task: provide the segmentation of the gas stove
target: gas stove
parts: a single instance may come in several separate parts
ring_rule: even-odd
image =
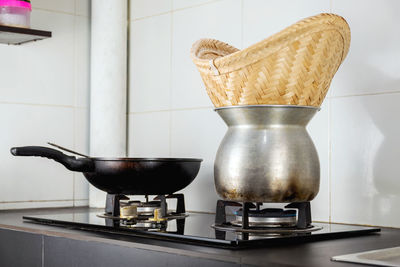
[[[183,194],[160,195],[149,201],[149,196],[145,196],[146,201],[132,200],[124,195],[119,195],[107,194],[105,213],[96,214],[98,218],[104,218],[107,226],[118,227],[123,227],[131,229],[151,231],[166,231],[167,227],[169,221],[175,220],[178,226],[177,232],[183,233],[183,228],[184,220],[187,216],[185,209],[184,196]],[[176,199],[176,206],[174,210],[168,210],[168,206],[167,199]]]
[[[272,208],[262,203],[242,203],[219,200],[216,206],[216,214],[191,212],[186,212],[183,194],[161,195],[149,200],[148,196],[142,201],[122,195],[112,195],[108,194],[105,211],[91,209],[89,212],[27,216],[23,217],[25,221],[89,231],[108,233],[200,245],[234,249],[253,247],[261,247],[276,244],[313,241],[362,235],[380,231],[378,228],[338,224],[320,223],[312,223],[311,218],[310,202],[292,203],[280,208]],[[177,202],[172,209],[168,209],[168,204],[173,201]]]

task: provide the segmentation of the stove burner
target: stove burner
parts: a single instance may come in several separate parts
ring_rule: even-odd
[[[160,209],[160,217],[166,216],[168,211],[166,199],[177,199],[176,208],[173,214],[181,214],[186,212],[185,207],[183,194],[159,195],[155,197],[153,201],[148,201],[148,197],[146,194],[146,202],[135,201],[131,201],[127,196],[119,194],[107,194],[106,205],[105,213],[113,216],[118,217],[120,216],[120,208],[128,205],[137,206],[138,214],[145,215],[148,213],[148,215],[153,215],[155,209]]]
[[[241,203],[229,201],[218,200],[216,213],[215,224],[211,227],[215,228],[217,236],[224,235],[224,232],[231,231],[239,233],[248,237],[249,234],[256,235],[276,235],[300,233],[309,233],[313,231],[319,230],[322,228],[311,225],[311,219],[310,202],[291,203],[284,207],[289,209],[275,209],[268,208],[264,209],[260,209],[261,203],[254,204],[249,202]],[[228,221],[225,208],[228,206],[235,207],[243,207],[234,213],[235,219],[232,221]]]
[[[120,209],[120,217],[126,219],[133,219],[138,217],[138,210],[136,205],[127,205],[125,206],[121,206]]]
[[[149,201],[151,202],[140,203],[140,205],[138,205],[138,214],[143,215],[153,215],[156,209],[162,208],[161,207],[161,201]]]
[[[249,210],[248,214],[249,226],[252,227],[292,227],[296,226],[297,222],[296,214],[297,215],[296,210],[288,210],[273,208],[267,208],[262,210],[256,209],[258,210]],[[242,208],[235,212],[236,220],[231,222],[232,225],[238,226],[242,226],[243,217],[242,219],[243,212]]]
[[[162,195],[155,197],[153,201],[149,201],[146,195],[146,202],[131,200],[126,196],[122,195],[115,195],[107,194],[106,211],[104,214],[98,214],[96,217],[105,218],[107,225],[119,227],[118,226],[155,231],[166,229],[167,221],[176,219],[179,226],[179,232],[183,229],[184,220],[187,216],[185,212],[184,198],[183,194],[175,194],[166,196]],[[168,211],[166,199],[173,199],[171,198],[177,199],[176,209],[173,211]]]
[[[136,207],[137,213],[137,215],[144,215],[153,216],[155,209],[157,209],[161,208],[161,201],[154,201],[143,202],[139,201],[131,201],[125,202],[121,201],[120,204],[120,210],[121,216],[124,209],[130,209],[134,210]],[[128,207],[133,207],[131,208],[126,208]]]

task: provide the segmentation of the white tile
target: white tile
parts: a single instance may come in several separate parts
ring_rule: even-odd
[[[73,206],[77,207],[88,206],[89,204],[89,200],[87,199],[85,200],[76,200],[75,199],[74,204]]]
[[[18,146],[40,145],[45,146],[47,141],[53,142],[68,147],[73,147],[73,108],[22,105],[0,104],[0,124],[5,125],[7,129],[1,132],[0,153],[0,157],[2,164],[0,166],[0,201],[20,201],[43,200],[72,200],[73,196],[73,173],[60,164],[48,159],[33,157],[14,157],[9,152],[11,147]]]
[[[130,72],[129,76],[130,84],[130,99],[129,103],[130,107],[130,112],[139,112],[155,110],[164,110],[170,108],[170,92],[171,46],[171,14],[167,14],[131,22],[130,52],[131,56],[129,61],[130,67]]]
[[[130,18],[132,19],[136,19],[150,16],[167,12],[171,10],[172,6],[172,0],[130,0]]]
[[[203,4],[208,3],[210,3],[216,0],[173,0],[173,8],[174,10],[183,8],[192,7]]]
[[[221,118],[211,109],[206,109],[177,111],[173,111],[171,115],[172,124],[171,133],[171,156],[176,157],[182,157],[203,158],[199,174],[192,183],[182,191],[187,196],[185,200],[187,209],[197,211],[215,212],[215,206],[218,198],[214,184],[214,176],[213,171],[215,155],[221,141],[227,129]]]
[[[329,215],[330,210],[329,199],[330,190],[329,185],[329,99],[325,99],[321,109],[310,122],[307,129],[317,149],[318,154],[320,163],[320,187],[319,192],[315,199],[311,201],[312,209],[312,219],[316,221],[322,221],[329,222]]]
[[[19,209],[24,209],[41,208],[45,208],[52,207],[50,208],[57,207],[69,207],[73,206],[73,201],[71,200],[62,200],[58,201],[40,201],[20,202],[0,202],[0,210]],[[79,206],[88,206],[83,204]],[[77,202],[80,204],[82,203]]]
[[[36,8],[37,9],[41,9],[67,13],[74,14],[75,5],[75,1],[69,0],[55,0],[57,1],[51,0],[34,0],[30,2],[32,3],[33,13],[37,12]],[[82,1],[84,0],[79,0]]]
[[[332,107],[331,112],[332,120],[331,131],[332,175],[331,179],[332,207],[332,221],[336,222],[400,227],[400,214],[397,209],[400,201],[400,185],[399,181],[400,165],[397,161],[400,157],[400,124],[396,122],[396,114],[400,114],[400,94],[386,94],[380,95],[340,98],[332,99]]]
[[[243,48],[247,47],[268,37],[271,35],[280,31],[294,23],[304,18],[325,12],[329,12],[330,6],[329,0],[297,0],[299,1],[287,0],[276,1],[270,0],[243,0]]]
[[[190,50],[194,42],[202,38],[214,38],[228,43],[239,48],[241,44],[241,1],[229,0],[224,0],[193,8],[181,10],[173,13],[172,72],[172,108],[178,108],[199,107],[212,106],[211,100],[207,96],[205,88],[198,71],[190,57]]]
[[[75,0],[75,14],[78,15],[83,16],[90,17],[91,11],[91,0]]]
[[[332,81],[331,92],[333,96],[353,95],[394,91],[399,91],[400,69],[400,32],[399,30],[400,18],[397,11],[400,10],[400,1],[394,0],[384,0],[380,1],[366,0],[354,0],[350,1],[342,0],[333,0],[333,11],[343,16],[349,23],[351,30],[351,42],[349,54]]]
[[[73,149],[78,152],[85,154],[89,154],[89,127],[90,129],[89,116],[90,116],[88,108],[75,108],[74,113],[74,145]]]
[[[0,60],[1,85],[0,101],[14,102],[69,105],[73,105],[74,101],[74,44],[73,40],[74,22],[74,16],[65,14],[42,11],[35,11],[32,20],[32,27],[44,30],[49,30],[53,31],[53,37],[39,42],[31,43],[19,46],[8,46],[2,45],[0,48]]]
[[[74,150],[81,153],[88,155],[89,153],[89,110],[86,108],[75,108],[74,115],[74,146]],[[82,173],[74,172],[74,199],[88,199],[89,190],[88,183]]]
[[[82,173],[74,173],[74,201],[77,201],[83,199],[88,199],[89,197],[89,184],[88,182]]]
[[[89,100],[90,84],[89,80],[90,74],[90,19],[85,17],[75,16],[75,41],[74,39],[75,47],[75,63],[74,61],[75,70],[75,106],[82,107],[89,107]]]
[[[170,153],[170,114],[169,110],[164,112],[155,112],[129,115],[128,155],[132,157],[169,157]]]

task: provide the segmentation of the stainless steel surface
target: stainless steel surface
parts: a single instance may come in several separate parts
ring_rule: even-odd
[[[154,214],[154,210],[158,208],[159,207],[152,206],[154,207],[143,207],[139,206],[138,205],[137,210],[140,215],[152,215]]]
[[[136,206],[137,208],[137,213],[140,215],[146,215],[153,216],[154,214],[154,210],[161,207],[161,202],[156,202],[152,201],[154,202],[131,202],[125,203],[122,205],[129,206]]]
[[[312,140],[307,132],[305,127],[319,109],[315,107],[267,105],[258,105],[256,106],[238,106],[215,109],[229,127],[218,149],[214,166],[214,174],[216,190],[223,199],[244,202],[293,202],[310,201],[316,196],[319,190],[320,173],[319,158]]]
[[[303,233],[308,233],[316,231],[323,229],[323,226],[313,225],[309,228],[304,229],[290,228],[252,228],[244,229],[238,226],[226,225],[219,225],[213,224],[211,227],[217,230],[224,231],[234,232],[247,233],[257,234],[262,235],[267,234],[278,235],[282,234]]]
[[[394,247],[390,248],[376,250],[368,251],[363,252],[332,257],[332,261],[339,261],[357,263],[361,264],[365,264],[379,266],[400,266],[400,247]]]
[[[296,226],[297,220],[296,216],[288,217],[255,217],[249,216],[249,226],[262,227],[289,227]],[[236,220],[230,223],[237,226],[242,226],[242,216],[236,215]]]

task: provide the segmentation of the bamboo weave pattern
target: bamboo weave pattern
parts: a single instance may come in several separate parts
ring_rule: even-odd
[[[199,71],[209,96],[216,107],[239,105],[256,105],[260,104],[320,106],[326,95],[334,75],[348,53],[350,42],[350,30],[346,21],[338,15],[325,13],[302,20],[260,42],[245,49],[240,50],[220,41],[211,39],[202,39],[193,44],[191,56]]]

